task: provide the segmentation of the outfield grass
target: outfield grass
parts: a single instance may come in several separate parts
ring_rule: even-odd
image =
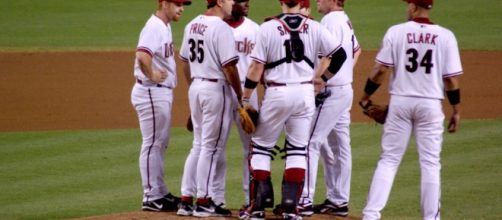
[[[25,132],[10,132],[0,133],[0,219],[62,219],[136,211],[140,209],[141,197],[141,188],[138,164],[138,156],[141,137],[138,129],[124,129],[124,130]],[[499,219],[502,214],[500,207],[502,190],[502,161],[500,157],[502,153],[502,119],[495,120],[476,120],[464,121],[458,134],[445,134],[442,158],[443,167],[442,172],[442,219]],[[360,216],[366,197],[369,185],[379,154],[379,142],[382,126],[357,123],[352,126],[353,162],[351,209],[351,215]],[[384,218],[389,219],[420,219],[419,202],[419,172],[415,145],[411,144],[398,173],[388,206],[384,211]],[[175,128],[166,157],[166,182],[172,191],[179,195],[183,164],[191,144],[191,134],[180,128]],[[243,201],[243,194],[241,190],[241,165],[242,151],[234,128],[229,141],[228,152],[227,204],[231,208],[239,208]],[[283,161],[277,159],[274,163],[273,174],[277,197],[279,198],[279,187]],[[316,201],[321,202],[324,198],[323,177],[319,174]]]
[[[105,49],[109,50],[120,49],[131,50],[135,48],[140,30],[150,15],[156,8],[156,0],[116,0],[112,1],[92,0],[79,1],[53,0],[36,1],[30,0],[22,0],[8,1],[0,1],[0,46],[0,50],[31,50],[35,49],[48,50],[58,49],[63,50],[100,50]],[[441,0],[436,2],[431,16],[434,21],[450,29],[456,33],[461,49],[482,49],[497,50],[502,49],[501,25],[502,15],[499,11],[502,7],[502,1],[494,0]],[[359,41],[364,49],[377,49],[385,31],[389,26],[405,20],[405,4],[395,0],[360,0],[347,2],[346,9],[353,22]],[[251,6],[250,17],[260,23],[266,17],[275,15],[280,12],[277,0],[251,0]],[[182,30],[186,23],[196,15],[206,11],[205,0],[194,0],[193,5],[185,7],[185,12],[180,22],[173,24],[174,39],[178,47],[182,37]],[[314,17],[320,20],[321,16],[316,11],[315,1],[311,0]]]

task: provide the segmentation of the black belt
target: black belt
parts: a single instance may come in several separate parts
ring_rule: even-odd
[[[167,88],[171,89],[171,87],[165,85],[159,84],[154,84],[150,85],[153,86],[161,88]],[[138,79],[136,79],[136,82],[141,85],[145,86],[149,86],[147,85],[145,85],[142,80]]]
[[[218,82],[219,79],[215,79],[200,77],[196,77],[192,79],[199,79],[203,81],[216,82],[214,83]]]
[[[311,80],[309,81],[305,81],[298,83],[279,83],[270,81],[266,83],[267,87],[274,87],[285,86],[295,84],[311,84],[314,82]]]

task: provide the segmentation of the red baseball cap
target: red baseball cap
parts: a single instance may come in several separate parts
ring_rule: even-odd
[[[299,3],[305,0],[280,0],[280,2],[287,3]]]
[[[209,4],[218,2],[216,1],[218,0],[207,0],[208,5]]]
[[[402,0],[405,1],[409,3],[413,3],[418,6],[428,9],[431,9],[433,5],[433,0]]]
[[[303,0],[303,8],[310,8],[310,0]]]
[[[164,1],[176,3],[180,3],[184,5],[190,5],[192,3],[191,0],[159,0],[159,2]]]

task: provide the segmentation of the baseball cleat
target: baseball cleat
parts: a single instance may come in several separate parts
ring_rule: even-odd
[[[301,216],[312,216],[314,213],[314,209],[312,204],[311,203],[309,204],[299,204],[297,207],[298,211]]]
[[[215,205],[213,201],[209,200],[210,201],[206,204],[195,203],[197,204],[193,213],[193,216],[200,217],[229,217],[232,215],[231,211],[220,206]]]
[[[348,203],[343,203],[339,205],[337,205],[326,199],[322,204],[318,204],[313,206],[314,213],[329,214],[331,214],[344,217],[348,215],[349,210],[348,205]]]
[[[159,199],[151,201],[145,202],[143,202],[142,206],[142,210],[145,211],[152,211],[159,212],[164,211],[162,212],[176,211],[180,202],[180,198],[174,196],[170,193],[165,196]]]
[[[189,216],[193,215],[194,207],[191,203],[184,203],[182,202],[177,212],[177,215],[184,216]]]
[[[302,220],[302,216],[298,215],[294,213],[283,213],[282,216],[283,214],[283,219],[288,220]]]

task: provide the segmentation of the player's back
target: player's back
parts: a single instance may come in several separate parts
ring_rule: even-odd
[[[315,61],[317,54],[330,55],[335,52],[339,45],[339,41],[333,38],[329,32],[316,21],[307,18],[299,14],[283,14],[281,19],[274,18],[262,24],[257,35],[257,41],[251,57],[256,61],[261,63],[266,64],[265,76],[265,80],[284,83],[295,83],[312,80],[314,72],[313,61]],[[288,29],[293,30],[284,23],[286,22],[296,25],[296,29],[303,44],[303,51],[304,59],[295,59],[294,51],[292,51],[292,37]],[[286,60],[278,65],[271,67],[269,65],[284,59]]]
[[[441,99],[444,99],[443,78],[446,76],[458,74],[462,72],[456,39],[452,32],[445,28],[431,23],[424,19],[424,21],[410,21],[390,27],[387,32],[382,43],[382,48],[377,57],[377,62],[394,66],[394,73],[390,82],[390,94],[395,95]],[[386,48],[392,48],[389,52]]]
[[[326,27],[332,34],[338,36],[341,40],[341,44],[347,54],[348,59],[346,59],[342,66],[340,70],[333,78],[329,80],[328,84],[335,85],[344,85],[352,83],[353,79],[354,54],[360,47],[356,37],[354,31],[352,24],[347,14],[343,11],[332,11],[323,17],[320,23]]]
[[[190,63],[191,76],[194,78],[198,77],[216,79],[225,79],[223,72],[222,67],[231,62],[238,59],[232,43],[234,40],[233,34],[231,28],[219,16],[199,15],[185,26],[183,41],[180,51],[180,57],[181,59]]]

